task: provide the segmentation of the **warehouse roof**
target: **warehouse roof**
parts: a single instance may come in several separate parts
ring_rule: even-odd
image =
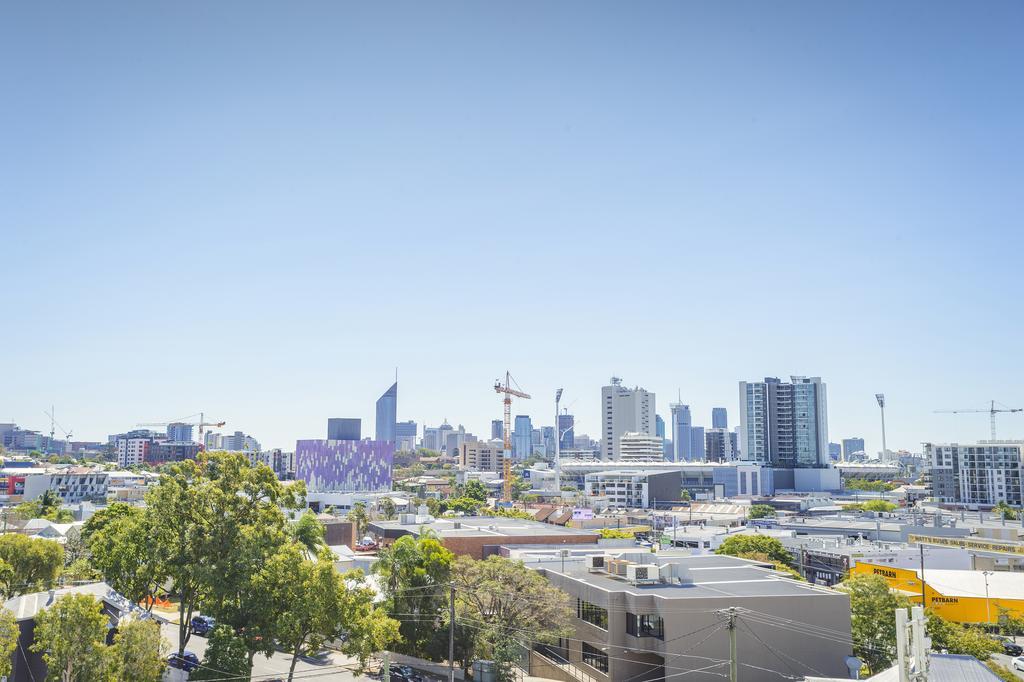
[[[924,575],[924,580],[930,587],[944,596],[967,597],[986,597],[986,572],[973,570],[928,569]],[[988,595],[993,598],[1014,599],[1024,600],[1024,574],[1010,571],[989,571],[987,575]],[[916,570],[919,578],[921,570]]]

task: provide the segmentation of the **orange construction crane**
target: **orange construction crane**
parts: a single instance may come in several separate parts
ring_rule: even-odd
[[[507,370],[505,380],[503,385],[500,379],[495,381],[494,390],[500,394],[504,394],[504,419],[503,438],[504,442],[503,465],[503,502],[510,503],[512,499],[512,453],[511,430],[511,410],[512,396],[530,400],[530,395],[520,390],[517,384],[513,389],[511,385],[516,383]]]
[[[221,428],[227,423],[223,421],[217,422],[206,422],[204,416],[203,412],[170,422],[156,423],[145,423],[137,424],[138,427],[166,427],[171,424],[184,424],[190,426],[197,426],[199,436],[198,440],[201,451],[205,449],[204,429],[207,427]],[[184,420],[199,416],[199,422],[188,422]]]

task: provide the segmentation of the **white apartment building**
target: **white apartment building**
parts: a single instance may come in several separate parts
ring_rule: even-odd
[[[993,506],[1002,501],[1012,506],[1021,506],[1024,498],[1021,481],[1022,468],[1024,468],[1024,441],[980,441],[974,444],[948,443],[944,444],[924,443],[923,453],[928,466],[925,477],[929,496],[936,502],[986,506]]]
[[[620,454],[619,461],[626,463],[637,463],[664,462],[664,443],[663,438],[659,436],[633,432],[625,432],[620,438]]]
[[[462,442],[460,449],[460,469],[468,471],[493,472],[498,473],[502,472],[504,441],[492,440],[490,441],[478,441]]]
[[[47,489],[57,494],[63,503],[76,503],[84,500],[106,498],[109,480],[108,474],[102,470],[83,467],[50,470],[45,473],[35,473],[25,477],[23,500],[34,500],[43,494]]]
[[[121,438],[116,441],[117,451],[117,462],[120,467],[139,466],[145,462],[149,453],[153,440],[149,438]]]
[[[678,470],[674,471],[648,470],[640,468],[631,468],[612,471],[597,472],[585,475],[585,495],[596,503],[602,498],[610,506],[647,509],[655,506],[658,500],[667,503],[679,500],[681,489],[681,474]]]
[[[638,433],[652,436],[656,436],[656,417],[655,394],[638,387],[631,389],[622,386],[620,378],[612,377],[610,385],[602,387],[602,402],[601,407],[602,419],[601,460],[619,460],[621,456],[621,436],[628,432]]]

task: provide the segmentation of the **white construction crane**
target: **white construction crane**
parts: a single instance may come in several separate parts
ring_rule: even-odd
[[[999,413],[1018,413],[1024,411],[1024,408],[1011,408],[995,401],[991,400],[989,409],[963,409],[941,410],[936,410],[935,413],[959,414],[960,413],[989,413],[990,419],[991,440],[997,440],[996,429],[996,415]],[[999,409],[995,405],[1000,405]]]
[[[65,450],[69,447],[72,436],[72,432],[64,428],[60,423],[55,420],[54,414],[55,410],[52,405],[49,411],[44,410],[44,414],[51,418],[51,426],[49,434],[49,444],[51,448],[53,447],[55,432],[55,427],[59,428],[64,435],[66,440],[66,445]]]

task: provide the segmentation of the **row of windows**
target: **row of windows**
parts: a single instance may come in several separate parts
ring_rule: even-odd
[[[609,663],[608,654],[593,646],[583,641],[582,646],[582,658],[583,662],[604,673],[608,673],[609,669]]]
[[[577,601],[577,616],[581,619],[603,629],[607,630],[608,624],[608,611],[604,608],[590,603],[578,598]]]

